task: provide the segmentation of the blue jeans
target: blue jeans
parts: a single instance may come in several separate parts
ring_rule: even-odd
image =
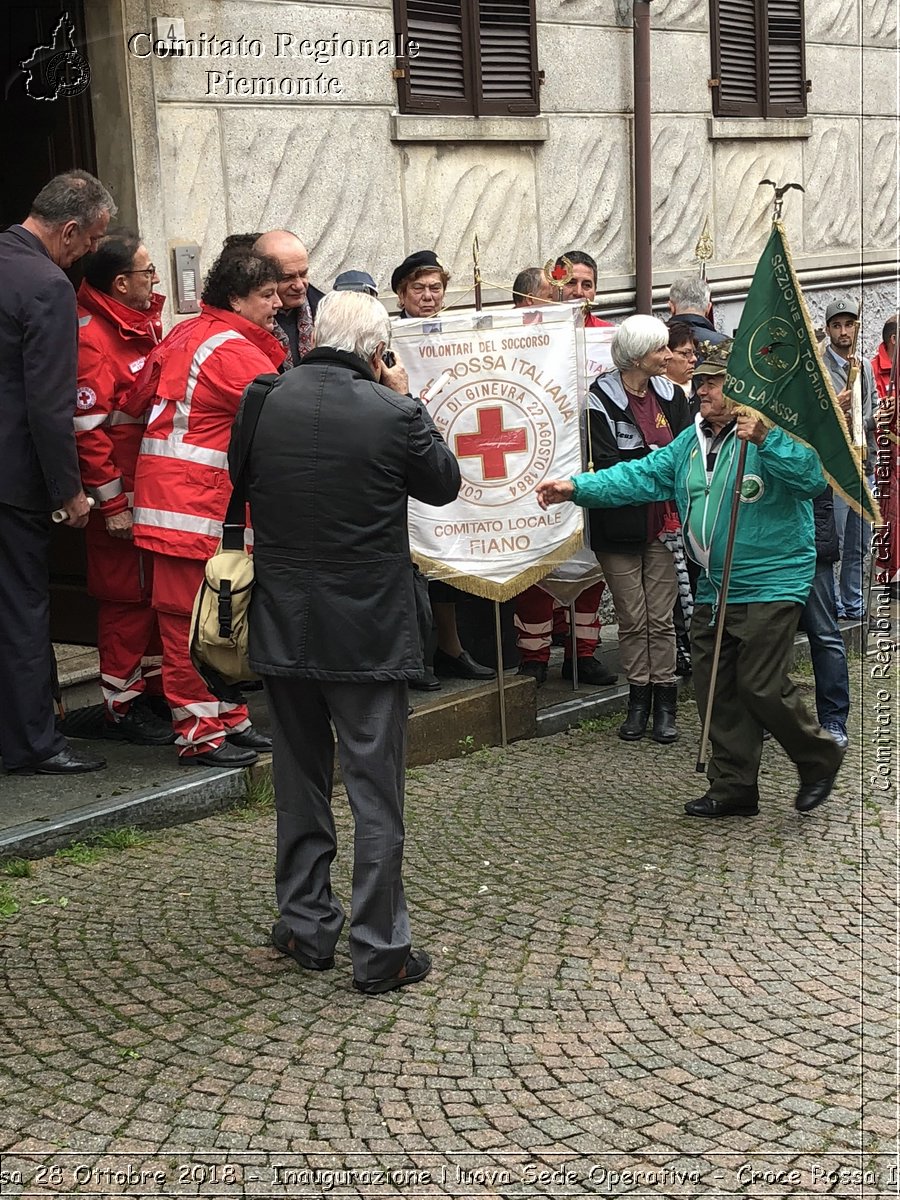
[[[808,599],[800,618],[800,627],[806,632],[809,642],[815,680],[816,708],[820,724],[835,723],[846,729],[850,706],[849,678],[845,647],[837,622],[834,597],[834,582],[831,564],[817,562],[816,572]]]
[[[860,619],[864,614],[863,575],[864,559],[869,546],[870,527],[855,511],[851,510],[845,500],[835,493],[834,498],[834,515],[840,546],[841,557],[838,586],[835,590],[838,618]],[[870,487],[874,481],[870,479]]]

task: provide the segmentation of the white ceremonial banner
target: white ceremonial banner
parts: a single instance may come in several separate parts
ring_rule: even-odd
[[[611,344],[617,327],[595,327],[589,326],[584,329],[587,382],[589,386],[601,374],[614,368],[611,353]]]
[[[463,485],[456,501],[439,509],[409,500],[409,533],[414,560],[429,577],[442,579],[470,593],[502,602],[520,593],[584,546],[584,510],[571,505],[556,506],[544,513],[537,504],[535,489],[543,480],[574,475],[582,470],[581,420],[586,393],[582,313],[568,304],[529,308],[450,311],[426,319],[395,319],[392,343],[409,374],[411,394],[424,396],[432,418],[459,462]]]

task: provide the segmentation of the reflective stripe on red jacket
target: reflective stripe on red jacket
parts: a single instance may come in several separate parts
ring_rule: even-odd
[[[134,384],[147,356],[162,338],[161,312],[166,298],[158,293],[151,294],[151,307],[143,312],[129,307],[82,281],[78,291],[79,338],[77,394],[74,424],[82,481],[86,492],[94,498],[104,516],[112,515],[129,508],[128,493],[132,492],[136,461],[145,421],[122,412],[121,404]]]
[[[174,328],[150,356],[133,395],[146,394],[148,380],[153,381],[153,400],[141,446],[135,481],[134,540],[140,547],[175,557],[205,559],[215,552],[231,491],[227,455],[233,422],[244,390],[255,377],[278,369],[286,353],[274,335],[233,312],[201,305],[201,315]]]

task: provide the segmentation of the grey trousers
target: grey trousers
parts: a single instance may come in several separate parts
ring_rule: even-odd
[[[314,958],[331,957],[346,916],[332,889],[329,869],[337,848],[331,803],[335,741],[331,721],[336,732],[339,762],[355,825],[354,860],[349,945],[356,981],[367,982],[393,977],[405,964],[411,945],[408,913],[401,876],[404,837],[403,810],[408,688],[405,681],[373,682],[331,682],[267,676],[263,681],[272,720],[273,766],[277,816],[276,895],[282,924],[292,932],[299,948]]]

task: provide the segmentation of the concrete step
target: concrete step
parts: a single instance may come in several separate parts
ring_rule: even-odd
[[[91,726],[91,714],[74,700],[81,695],[99,703],[95,650],[66,646],[59,667],[65,695],[90,736],[75,743],[108,759],[106,770],[62,780],[47,776],[0,776],[0,858],[36,857],[108,829],[129,826],[149,828],[185,822],[244,802],[250,789],[270,777],[271,761],[267,754],[250,770],[200,769],[179,764],[174,747],[137,747],[92,736],[101,726]],[[498,684],[446,679],[439,693],[409,693],[413,711],[409,722],[408,765],[412,767],[463,755],[501,743]],[[554,649],[547,684],[537,690],[534,679],[507,672],[504,678],[508,740],[549,735],[624,708],[629,690],[624,680],[609,688],[579,687],[576,693],[558,674],[563,652]],[[609,671],[618,671],[616,631],[605,625],[599,654]],[[268,731],[270,721],[261,692],[247,695],[254,725]],[[862,625],[845,622],[842,632],[850,650],[861,651]],[[808,659],[808,642],[800,635],[795,643],[797,659]],[[896,605],[892,625],[897,629]]]

